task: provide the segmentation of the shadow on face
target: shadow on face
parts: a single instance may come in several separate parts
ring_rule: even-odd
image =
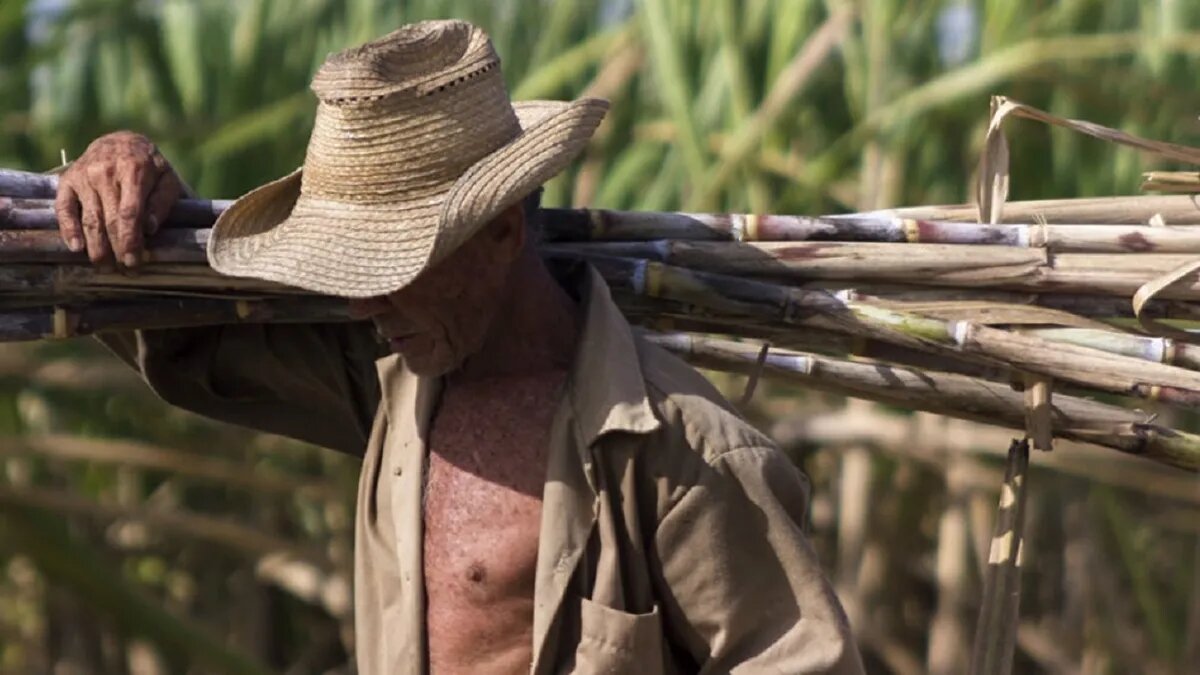
[[[524,217],[521,204],[508,208],[447,257],[422,273],[407,286],[388,295],[349,300],[352,318],[372,320],[392,351],[401,355],[410,370],[420,376],[442,376],[454,370],[482,347],[499,309],[504,303],[510,269],[521,253],[526,241]]]

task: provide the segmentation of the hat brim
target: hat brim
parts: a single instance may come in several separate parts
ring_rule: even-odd
[[[210,265],[221,274],[262,279],[330,295],[352,298],[385,295],[404,287],[428,267],[439,262],[502,211],[559,173],[583,151],[607,111],[607,101],[587,98],[569,102],[537,101],[512,103],[523,132],[470,167],[439,199],[396,203],[383,206],[301,199],[302,169],[253,190],[234,202],[217,220],[206,248]],[[384,227],[362,228],[364,222],[376,223]]]

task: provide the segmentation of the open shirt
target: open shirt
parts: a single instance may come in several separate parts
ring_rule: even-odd
[[[584,317],[577,353],[550,431],[535,586],[531,673],[861,673],[862,667],[844,614],[803,531],[809,486],[805,477],[767,438],[742,420],[706,379],[678,359],[634,334],[594,269],[583,266],[563,283],[580,303]],[[426,673],[422,499],[427,435],[442,381],[411,374],[397,355],[382,355],[369,324],[240,325],[113,334],[100,338],[141,373],[153,389],[169,403],[215,418],[363,456],[357,501],[354,581],[358,668],[363,675]]]

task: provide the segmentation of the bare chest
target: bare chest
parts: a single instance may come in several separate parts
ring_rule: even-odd
[[[424,566],[431,662],[452,660],[464,650],[490,648],[524,660],[530,641],[542,493],[550,432],[563,379],[562,375],[448,390],[430,432],[425,504]]]
[[[424,502],[425,524],[425,553],[427,582],[447,574],[458,578],[464,588],[492,587],[522,580],[517,578],[526,567],[531,569],[536,553],[550,422],[540,411],[528,411],[521,417],[510,417],[475,409],[468,415],[448,399],[431,430]]]

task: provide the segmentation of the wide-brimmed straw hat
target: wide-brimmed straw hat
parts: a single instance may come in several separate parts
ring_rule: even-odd
[[[320,101],[303,168],[241,197],[219,217],[207,247],[210,265],[220,273],[265,279],[342,297],[371,297],[396,291],[446,256],[507,207],[514,204],[560,171],[583,150],[608,109],[605,100],[511,102],[503,81],[498,58],[487,35],[477,27],[461,21],[429,21],[406,26],[378,40],[331,56],[318,71],[311,86]]]

